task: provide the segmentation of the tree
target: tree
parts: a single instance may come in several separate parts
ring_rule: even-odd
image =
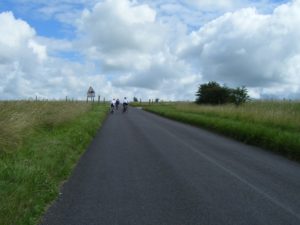
[[[133,100],[134,102],[138,102],[138,98],[136,97],[134,97]]]
[[[196,103],[201,104],[201,103],[206,104],[218,104],[233,103],[237,105],[237,106],[247,101],[249,98],[246,87],[239,87],[235,89],[230,88],[225,86],[221,86],[221,85],[214,81],[210,81],[209,83],[203,84],[200,85],[196,94],[197,98],[196,99]]]
[[[214,81],[210,81],[209,83],[200,85],[196,95],[197,96],[196,103],[201,104],[199,103],[212,104],[223,104],[227,102],[230,96],[230,92],[228,88],[226,87],[222,87],[221,85]]]
[[[248,91],[244,86],[243,87],[239,87],[235,89],[232,90],[232,95],[233,103],[238,106],[242,104],[243,103],[245,103],[248,99],[249,101]]]

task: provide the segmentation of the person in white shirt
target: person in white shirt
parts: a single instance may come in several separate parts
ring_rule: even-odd
[[[123,102],[123,112],[126,112],[127,110],[128,105],[128,101],[126,97],[124,97]]]

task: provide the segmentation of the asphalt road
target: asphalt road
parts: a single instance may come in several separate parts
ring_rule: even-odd
[[[109,116],[84,155],[79,162],[72,175],[62,188],[62,193],[56,202],[49,209],[43,219],[42,225],[270,225],[300,225],[300,164],[293,162],[264,150],[241,143],[204,130],[156,116],[138,109],[130,108],[128,113],[124,114],[119,112]]]

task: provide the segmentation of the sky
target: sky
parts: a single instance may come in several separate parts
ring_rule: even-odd
[[[0,0],[0,100],[31,99],[37,97],[41,99],[63,99],[67,96],[76,99],[85,99],[89,86],[93,87],[97,95],[107,99],[127,97],[131,99],[135,96],[145,101],[157,98],[164,100],[195,100],[195,94],[200,84],[213,81],[233,88],[243,86],[247,88],[251,97],[258,99],[300,99],[300,0],[135,0]]]

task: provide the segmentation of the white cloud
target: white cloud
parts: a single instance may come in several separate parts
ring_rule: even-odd
[[[146,5],[137,5],[126,0],[108,0],[108,1],[96,4],[92,11],[84,10],[82,16],[78,21],[78,32],[81,39],[81,45],[88,58],[102,62],[104,68],[130,68],[139,66],[140,61],[147,61],[149,53],[157,51],[163,46],[165,30],[160,25],[155,22],[155,11]]]
[[[35,31],[25,22],[21,20],[15,19],[11,12],[5,12],[0,14],[0,22],[1,26],[0,31],[0,71],[1,77],[0,86],[4,87],[3,90],[7,87],[8,83],[12,83],[15,82],[18,89],[18,85],[21,85],[26,76],[34,71],[34,67],[40,63],[46,56],[46,51],[45,47],[36,43],[34,39],[35,35]],[[20,92],[22,90],[17,90]]]
[[[12,12],[0,13],[0,98],[34,97],[36,95],[47,98],[63,98],[67,95],[82,98],[91,84],[101,96],[111,97],[136,96],[140,98],[187,99],[193,100],[195,92],[199,83],[212,80],[234,86],[239,85],[246,85],[253,97],[268,97],[276,95],[282,97],[300,97],[300,81],[298,75],[300,71],[300,49],[298,25],[300,21],[300,0],[274,7],[268,0],[257,1],[241,0],[221,0],[217,1],[197,0],[178,1],[174,0],[104,0],[100,1],[68,0],[59,1],[31,0],[21,0],[22,6],[35,5],[30,9],[42,14],[43,19],[56,19],[74,31],[75,35],[72,40],[41,37],[25,20],[17,19]],[[74,55],[79,58],[73,60],[70,55]]]
[[[217,0],[213,1],[209,0],[187,0],[187,2],[200,8],[200,9],[213,10],[219,9],[224,10],[232,9],[234,6],[239,5],[241,1],[235,0]]]
[[[47,59],[47,50],[46,46],[41,45],[32,40],[29,40],[28,42],[28,46],[31,50],[32,48],[33,53],[35,53],[36,54],[38,58],[41,62]]]
[[[189,66],[175,55],[172,52],[176,44],[182,37],[185,31],[184,27],[172,27],[168,24],[161,22],[156,16],[156,10],[145,4],[139,4],[125,0],[109,0],[97,4],[93,9],[84,11],[81,18],[77,21],[78,27],[78,33],[81,38],[79,44],[85,53],[87,58],[96,62],[99,61],[103,72],[113,74],[111,79],[112,85],[122,88],[126,88],[133,89],[134,87],[143,89],[144,94],[140,93],[140,96],[145,97],[147,93],[157,91],[162,95],[167,92],[167,86],[172,85],[176,78],[178,82],[180,77],[185,76],[189,77]],[[169,92],[169,96],[174,95]]]
[[[188,61],[192,61],[197,68],[202,71],[205,80],[214,80],[231,85],[245,85],[251,88],[261,88],[262,95],[265,93],[276,96],[288,97],[299,93],[300,79],[296,74],[300,73],[299,63],[300,45],[299,41],[300,36],[300,32],[297,28],[300,21],[300,1],[294,1],[294,2],[282,5],[276,8],[272,14],[266,15],[258,13],[254,8],[250,8],[239,10],[233,13],[228,13],[208,23],[198,31],[194,32],[189,36],[188,40],[180,46],[179,50],[183,56]]]
[[[15,18],[12,12],[0,13],[0,44],[0,93],[1,99],[30,98],[34,98],[36,95],[41,98],[64,98],[65,95],[83,98],[88,85],[95,84],[98,90],[107,88],[110,84],[103,75],[99,74],[95,75],[94,66],[88,63],[76,63],[58,58],[48,56],[47,51],[47,47],[39,42],[54,44],[47,39],[40,38],[36,36],[36,32],[25,21]],[[65,46],[63,43],[54,41],[54,43],[61,43],[61,46]]]
[[[189,71],[189,65],[182,60],[178,60],[176,56],[166,52],[161,52],[152,56],[151,63],[147,66],[138,70],[132,71],[129,75],[121,76],[114,83],[121,86],[126,86],[148,88],[154,90],[162,88],[163,84],[166,83],[171,82],[176,79],[183,78],[181,77],[187,76],[187,72]]]
[[[0,64],[3,66],[15,65],[15,64],[19,65],[17,67],[23,70],[28,72],[32,70],[32,66],[38,63],[42,63],[47,57],[47,51],[46,46],[40,44],[36,42],[35,38],[36,34],[35,30],[28,25],[25,21],[19,19],[15,19],[13,14],[10,12],[0,13],[0,25],[1,23],[0,32]],[[10,68],[15,68],[14,66]],[[8,71],[3,71],[4,73]]]
[[[19,47],[26,42],[28,38],[30,38],[35,35],[35,31],[25,22],[21,20],[16,20],[11,12],[4,12],[0,14],[0,22],[1,20],[0,33],[1,33],[0,40],[1,45],[6,46],[12,48],[17,48]],[[17,27],[18,29],[14,28]]]

